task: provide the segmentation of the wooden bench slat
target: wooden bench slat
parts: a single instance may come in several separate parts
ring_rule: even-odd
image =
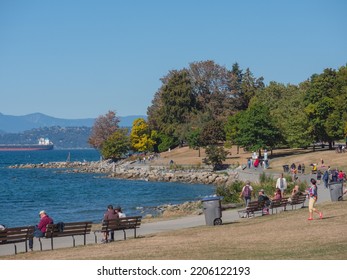
[[[272,214],[273,214],[273,210],[275,209],[277,214],[277,208],[283,208],[283,210],[286,210],[286,206],[287,204],[288,198],[282,198],[280,199],[276,199],[272,200],[270,205],[269,208],[270,209],[272,210]]]
[[[250,201],[245,209],[241,210],[238,211],[238,212],[241,218],[241,214],[246,214],[248,218],[251,215],[255,216],[255,213],[261,211],[262,213],[265,203],[265,201]]]
[[[288,204],[292,205],[292,209],[294,209],[294,205],[296,209],[296,205],[298,205],[302,204],[302,207],[304,207],[304,204],[306,200],[306,196],[305,194],[301,194],[303,195],[295,196],[293,197],[290,202],[288,200]]]
[[[48,224],[46,228],[45,238],[47,238],[51,239],[51,248],[53,251],[53,242],[54,238],[70,236],[73,238],[73,247],[75,247],[75,241],[74,236],[81,235],[85,236],[84,237],[84,245],[86,245],[86,235],[90,233],[91,231],[92,226],[93,222],[89,221],[85,222],[74,222],[64,223],[64,227],[63,231],[59,231],[58,224]],[[41,252],[42,250],[42,245],[41,238],[39,238],[40,246]]]
[[[17,250],[16,243],[18,243],[25,242],[25,246],[26,252],[28,251],[27,242],[30,238],[33,238],[34,228],[34,226],[27,226],[23,227],[7,228],[4,230],[0,231],[0,245],[9,244],[14,244],[15,248],[15,254],[17,254]]]

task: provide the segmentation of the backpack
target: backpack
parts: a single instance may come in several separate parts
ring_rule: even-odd
[[[245,185],[243,192],[243,196],[246,197],[251,197],[251,190],[249,185]]]
[[[58,232],[63,232],[64,230],[65,224],[62,222],[58,222],[57,224],[57,228]]]

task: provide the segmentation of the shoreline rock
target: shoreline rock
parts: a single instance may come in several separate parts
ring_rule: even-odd
[[[238,178],[238,173],[235,171],[214,172],[211,170],[201,169],[194,169],[174,170],[164,166],[153,166],[124,161],[115,163],[111,161],[99,161],[95,162],[54,162],[34,164],[29,163],[9,166],[9,168],[16,169],[33,169],[37,168],[48,169],[56,169],[60,172],[75,173],[87,173],[104,174],[109,178],[132,180],[139,180],[163,182],[178,182],[192,184],[206,184],[218,186],[224,186],[230,184]],[[181,204],[171,205],[172,204],[157,206],[155,209],[158,215],[148,214],[144,218],[149,219],[160,217],[165,218],[172,218],[185,215],[203,215],[202,201],[189,201]],[[226,210],[232,208],[240,207],[240,205],[234,204],[222,205],[222,210]]]
[[[161,166],[139,165],[134,162],[123,161],[115,163],[111,161],[98,161],[96,162],[54,162],[35,164],[22,164],[9,166],[9,168],[27,169],[34,168],[42,168],[57,169],[72,173],[91,173],[104,174],[110,178],[114,178],[130,180],[139,180],[165,182],[179,182],[193,184],[208,184],[218,186],[228,185],[237,179],[238,175],[237,171],[232,170],[221,172],[214,172],[210,169],[193,169],[175,170],[168,167]]]

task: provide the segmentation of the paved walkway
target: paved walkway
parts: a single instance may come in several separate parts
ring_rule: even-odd
[[[196,227],[205,225],[205,218],[204,214],[199,216],[191,216],[165,221],[160,221],[149,223],[145,223],[141,225],[140,229],[138,229],[138,236],[143,236],[180,229]],[[247,169],[243,171],[239,170],[239,179],[242,180],[259,181],[259,176],[264,170],[251,170]],[[224,224],[232,223],[238,220],[239,218],[237,210],[233,209],[234,210],[222,211],[222,220]],[[72,247],[72,237],[62,237],[54,240],[54,248],[61,248]],[[322,183],[319,187],[319,203],[326,201],[330,201],[330,190],[324,188]],[[14,244],[0,245],[0,256],[13,255],[14,253]],[[94,239],[94,233],[87,235],[87,244],[95,244]],[[50,240],[43,240],[43,250],[50,250]],[[307,175],[299,175],[299,179],[303,181],[308,181],[311,177],[310,173]],[[18,243],[17,248],[18,252],[25,252],[25,248],[23,243]],[[115,236],[116,240],[122,240],[123,236],[123,232],[116,232]],[[76,246],[83,244],[82,237],[76,236]],[[34,251],[39,251],[39,242],[34,240]],[[127,235],[129,238],[133,236],[130,230]],[[100,241],[100,233],[97,240]],[[280,174],[273,174],[274,176],[278,176]]]

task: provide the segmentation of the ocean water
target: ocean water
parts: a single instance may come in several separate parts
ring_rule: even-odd
[[[215,193],[215,187],[209,185],[174,183],[135,181],[107,178],[102,174],[92,174],[66,173],[56,169],[9,169],[10,165],[26,163],[41,163],[65,161],[70,154],[70,161],[96,161],[100,159],[100,154],[95,150],[54,150],[50,151],[32,151],[0,152],[0,223],[9,227],[38,224],[39,219],[38,212],[44,210],[57,222],[87,221],[100,222],[108,204],[120,205],[128,216],[133,215],[157,214],[156,206],[167,204],[178,204],[187,201],[194,201]]]

